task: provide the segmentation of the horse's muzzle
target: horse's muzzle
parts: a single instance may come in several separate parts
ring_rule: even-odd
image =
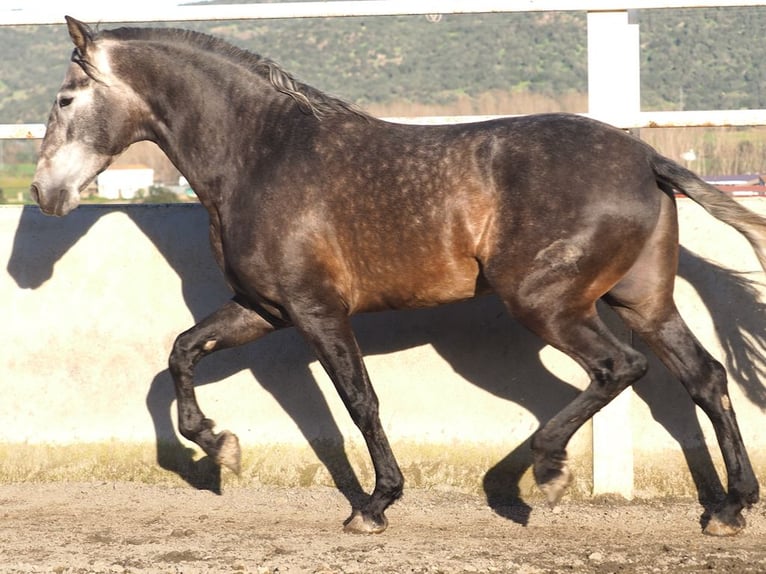
[[[30,194],[32,198],[40,207],[42,212],[47,215],[60,216],[64,216],[74,209],[79,204],[79,194],[74,200],[70,196],[71,194],[65,189],[61,189],[56,193],[48,195],[42,193],[39,182],[33,182],[30,187]]]

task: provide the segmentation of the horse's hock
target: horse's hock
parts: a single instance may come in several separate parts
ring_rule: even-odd
[[[167,371],[167,357],[175,337],[231,296],[209,252],[206,212],[198,206],[84,207],[64,219],[44,218],[36,208],[0,207],[0,249],[7,264],[1,280],[6,335],[0,367],[0,418],[8,422],[0,430],[0,481],[100,478],[119,480],[172,481],[206,465],[177,434],[172,383]],[[527,468],[531,461],[528,440],[535,429],[568,402],[588,382],[579,368],[508,318],[494,297],[437,309],[358,316],[353,322],[381,403],[381,417],[410,487],[453,487],[470,490],[513,488],[518,481],[521,497],[538,496]],[[210,417],[238,434],[244,451],[240,479],[224,474],[224,483],[255,482],[289,485],[341,483],[353,468],[366,486],[374,479],[364,444],[321,367],[299,337],[288,329],[241,349],[222,352],[201,362],[197,381],[199,397]],[[682,253],[676,300],[686,321],[703,343],[728,368],[731,397],[758,476],[766,479],[766,435],[760,432],[766,400],[766,290],[758,262],[743,237],[684,198],[679,201]],[[593,448],[593,444],[632,444],[633,495],[652,496],[714,494],[721,486],[710,480],[710,466],[721,467],[713,430],[678,383],[652,357],[650,371],[623,402],[621,415],[610,422],[584,425],[568,446],[575,477],[572,495],[587,496],[593,491],[593,467],[623,453]],[[742,199],[748,208],[766,215],[766,199]],[[632,334],[617,329],[629,341]]]

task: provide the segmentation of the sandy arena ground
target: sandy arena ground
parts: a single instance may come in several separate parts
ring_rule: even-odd
[[[73,573],[322,573],[433,573],[496,572],[523,574],[574,572],[579,573],[766,573],[766,513],[761,505],[747,512],[748,528],[737,537],[721,539],[700,534],[701,506],[694,501],[632,502],[586,502],[567,500],[555,511],[535,505],[525,526],[494,513],[481,496],[411,489],[388,513],[390,528],[379,536],[344,535],[340,526],[349,513],[349,504],[339,491],[329,488],[290,489],[259,486],[227,489],[221,496],[187,487],[98,482],[0,485],[0,573],[34,572]]]

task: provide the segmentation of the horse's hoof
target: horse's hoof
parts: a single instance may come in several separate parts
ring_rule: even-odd
[[[388,522],[385,516],[381,515],[381,520],[375,520],[370,517],[366,517],[360,510],[354,510],[352,514],[344,523],[344,532],[355,534],[378,534],[383,532],[388,527]]]
[[[549,506],[553,508],[557,505],[563,496],[568,486],[571,484],[573,477],[567,466],[563,466],[559,474],[552,479],[545,483],[539,484],[539,487],[546,497]]]
[[[241,451],[238,439],[236,435],[228,431],[222,431],[217,439],[217,445],[218,451],[215,460],[218,465],[225,467],[229,469],[236,474],[239,475],[241,471]]]
[[[707,535],[722,537],[736,535],[744,529],[746,525],[746,520],[741,514],[737,514],[734,524],[724,522],[719,518],[717,516],[713,515],[703,530],[703,533]]]

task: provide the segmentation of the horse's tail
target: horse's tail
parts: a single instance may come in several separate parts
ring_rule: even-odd
[[[761,216],[747,209],[724,192],[705,182],[692,172],[672,160],[656,154],[652,160],[652,166],[659,183],[676,189],[700,205],[713,216],[733,227],[745,236],[752,246],[763,269],[766,270],[766,217]]]

